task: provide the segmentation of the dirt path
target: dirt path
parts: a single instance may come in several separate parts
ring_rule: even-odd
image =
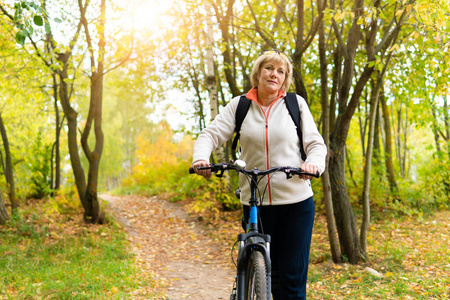
[[[106,195],[99,195],[103,199],[109,202],[108,209],[129,234],[129,240],[133,246],[133,251],[136,255],[138,263],[144,271],[152,273],[157,283],[157,288],[162,291],[161,299],[187,299],[204,300],[229,299],[234,277],[234,271],[229,265],[230,257],[224,253],[220,246],[209,238],[208,229],[184,212],[180,205],[161,200],[154,197],[146,198],[134,196],[119,197]],[[145,289],[137,293],[136,298],[145,299]]]

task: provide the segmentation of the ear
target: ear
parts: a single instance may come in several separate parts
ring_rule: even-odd
[[[259,86],[260,73],[262,72],[258,71],[259,72],[255,73],[254,77],[256,84],[256,86]]]

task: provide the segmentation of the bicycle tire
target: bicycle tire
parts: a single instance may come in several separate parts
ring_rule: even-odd
[[[260,251],[253,251],[250,256],[248,263],[245,281],[245,300],[270,300],[270,295],[268,295],[268,291],[267,274],[266,264],[264,256]]]

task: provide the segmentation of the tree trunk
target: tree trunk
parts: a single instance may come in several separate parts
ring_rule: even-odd
[[[379,91],[381,86],[381,80],[382,74],[380,74],[377,79],[376,85],[372,91],[371,103],[370,106],[369,129],[369,134],[367,142],[367,148],[365,157],[364,172],[364,182],[362,198],[363,210],[363,216],[361,225],[360,238],[362,255],[366,258],[367,244],[367,233],[369,228],[370,222],[370,198],[369,200],[371,172],[372,157],[374,141],[375,121],[376,119],[378,108]]]
[[[403,116],[402,103],[397,110],[397,128],[396,132],[397,134],[396,138],[397,154],[399,164],[402,178],[406,178],[407,176],[406,161],[407,163],[407,137],[408,119],[407,108],[405,108],[405,112]]]
[[[98,178],[99,170],[100,156],[96,155],[93,155],[95,158],[89,161],[88,182],[86,192],[83,199],[86,208],[84,214],[84,219],[86,223],[100,224],[104,223],[104,214],[99,204],[98,197]],[[97,139],[97,144],[99,143]]]
[[[311,42],[316,34],[323,19],[323,11],[326,5],[326,1],[318,0],[318,7],[323,7],[323,9],[318,8],[318,14],[314,24],[311,25],[311,29],[309,33],[305,36],[304,29],[305,25],[305,21],[304,0],[297,0],[297,6],[296,4],[297,14],[297,32],[295,42],[295,50],[292,56],[293,72],[293,79],[295,85],[296,93],[303,97],[308,104],[308,95],[304,81],[302,75],[302,58],[304,53],[311,44]]]
[[[332,191],[333,206],[335,219],[339,235],[339,239],[342,256],[350,262],[350,263],[355,264],[359,261],[360,253],[360,248],[359,237],[355,219],[349,200],[345,183],[344,151],[336,152],[334,149],[330,148],[329,170],[333,172],[329,172]],[[332,148],[332,143],[329,144]]]
[[[100,160],[103,148],[104,139],[101,125],[102,121],[102,107],[103,85],[103,69],[99,70],[99,75],[95,71],[91,77],[91,84],[90,107],[88,115],[81,139],[82,148],[89,162],[89,167],[86,190],[82,201],[85,208],[84,218],[87,223],[103,223],[103,213],[100,208],[97,195],[98,189],[98,177]],[[88,143],[88,139],[91,129],[93,123],[94,127],[95,144],[93,152],[89,147]]]
[[[72,53],[68,52],[67,53],[59,55],[59,61],[63,64],[62,69],[58,72],[59,78],[59,98],[67,121],[68,129],[68,148],[72,169],[79,198],[85,211],[87,208],[83,199],[86,192],[86,180],[84,171],[82,167],[78,149],[78,136],[77,119],[78,113],[70,106],[70,94],[68,86],[66,82],[68,78],[69,58]]]
[[[233,75],[233,62],[231,52],[231,42],[229,28],[230,21],[233,16],[233,7],[236,0],[228,0],[226,14],[224,15],[221,14],[217,5],[212,2],[211,3],[213,6],[222,36],[223,48],[222,54],[223,56],[224,69],[225,77],[230,89],[230,91],[233,97],[237,96],[242,93],[239,88]]]
[[[212,19],[208,19],[207,31],[205,35],[206,43],[206,58],[207,66],[206,83],[206,87],[208,91],[210,103],[211,115],[211,121],[218,115],[218,97],[216,81],[214,65],[214,56],[213,51],[214,41],[213,32],[213,28]],[[206,11],[210,11],[210,3]]]
[[[444,118],[445,130],[446,136],[444,136],[446,143],[447,153],[449,161],[450,159],[450,117],[448,99],[450,99],[448,95],[444,98]],[[450,194],[450,185],[448,181],[449,180],[444,180],[445,191],[448,197]]]
[[[359,125],[359,129],[362,151],[362,156],[365,157],[366,151],[366,140],[365,140],[367,129],[368,118],[367,113],[362,113],[361,110],[361,105],[359,105],[358,108],[359,115],[358,117]],[[367,106],[367,96],[368,92],[366,92],[365,95],[364,99],[365,107],[365,112],[367,112],[368,111]]]
[[[59,190],[60,186],[61,171],[60,168],[60,134],[61,130],[59,110],[58,103],[58,96],[56,76],[54,73],[52,74],[53,80],[54,99],[55,121],[55,149],[54,166],[55,172],[53,175],[53,165],[51,169],[52,177],[52,181],[51,179],[52,186],[51,186],[53,190]]]
[[[292,56],[293,72],[293,77],[296,90],[296,93],[304,98],[308,103],[308,97],[305,85],[302,76],[302,60],[303,54],[305,49],[303,49],[304,45],[304,0],[297,0],[297,34],[295,44],[295,51]]]
[[[450,98],[448,95],[445,97],[444,98],[444,120],[446,136],[444,136],[446,143],[446,145],[448,157],[450,160],[450,120],[449,105],[448,101]]]
[[[0,191],[0,225],[4,225],[9,218],[5,204],[3,198],[1,190]]]
[[[82,133],[81,140],[81,144],[84,152],[89,162],[89,167],[87,187],[82,201],[86,207],[84,216],[86,222],[95,223],[103,223],[104,219],[104,214],[100,208],[97,195],[98,189],[98,182],[99,166],[104,144],[104,137],[102,129],[102,112],[103,90],[104,69],[105,37],[106,7],[106,0],[101,0],[100,7],[100,20],[98,26],[99,35],[98,50],[98,56],[97,65],[95,62],[94,48],[92,42],[85,13],[86,13],[86,7],[83,7],[81,1],[79,0],[79,4],[81,16],[81,20],[86,34],[86,40],[90,54],[91,68],[92,72],[90,78],[90,105],[85,127]],[[89,148],[88,139],[93,126],[95,140],[94,151]]]
[[[207,65],[206,82],[206,87],[208,91],[210,105],[211,117],[212,122],[219,113],[218,106],[218,92],[217,88],[215,72],[214,63],[214,52],[213,54],[214,40],[213,24],[212,15],[212,6],[210,2],[207,2],[207,6],[206,9],[209,16],[207,28],[205,35],[206,43],[206,61]],[[215,151],[216,161],[221,162],[227,161],[226,160],[224,152],[224,148],[221,144]]]
[[[385,164],[386,172],[389,183],[390,188],[390,192],[396,196],[398,189],[395,177],[392,148],[392,133],[389,108],[386,103],[386,100],[383,94],[382,94],[380,99],[382,107],[385,136],[385,146],[384,144],[385,152]]]
[[[432,102],[431,105],[431,110],[433,118],[432,127],[432,129],[434,137],[436,147],[436,151],[440,154],[442,150],[440,144],[440,140],[439,129],[437,123],[438,118],[437,115],[436,108]]]
[[[327,72],[326,49],[324,25],[322,21],[319,26],[319,49],[321,88],[322,123],[322,133],[325,143],[329,148],[330,117],[330,108],[328,102],[328,76]],[[321,177],[324,197],[324,202],[326,214],[328,234],[333,263],[341,263],[341,255],[339,249],[339,244],[336,225],[334,217],[330,179],[328,169],[327,167]],[[319,0],[319,10],[322,11],[325,7],[326,0],[322,1]],[[328,165],[329,157],[329,150],[328,152],[326,160],[326,165]]]
[[[11,209],[13,213],[17,209],[19,205],[16,195],[15,190],[14,172],[13,169],[11,154],[9,145],[9,141],[7,135],[6,128],[3,121],[2,117],[0,112],[0,130],[5,151],[5,169],[4,171],[6,180],[8,184],[8,192],[11,205]]]
[[[377,177],[381,183],[384,173],[380,167],[382,163],[381,154],[382,148],[381,150],[380,137],[380,131],[381,111],[379,103],[380,100],[378,100],[378,105],[375,122],[374,135],[373,156],[374,165],[376,166],[377,176]],[[381,93],[379,97],[380,99],[381,97]],[[382,93],[382,91],[379,92]]]
[[[409,169],[408,167],[409,163],[409,159],[408,138],[408,130],[409,126],[408,113],[408,107],[406,107],[405,110],[404,123],[401,124],[403,133],[403,144],[402,142],[403,147],[402,164],[402,169],[404,173],[405,178],[408,178],[409,174]]]

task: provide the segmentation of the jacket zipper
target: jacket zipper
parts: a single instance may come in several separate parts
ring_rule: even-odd
[[[265,119],[265,139],[266,157],[266,169],[269,169],[269,153],[268,134],[268,119],[269,113],[271,109],[273,104],[275,101],[267,108],[266,113],[264,110],[261,104],[257,102],[262,112]],[[271,188],[269,178],[270,180],[270,175],[267,175],[268,189],[269,206],[270,205],[272,205],[271,192]],[[267,111],[267,116],[266,114]]]
[[[269,154],[268,135],[268,117],[266,117],[265,123],[266,121],[265,128],[265,132],[266,150],[266,169],[269,169]],[[268,175],[267,174],[268,190],[269,205],[272,205],[270,180],[269,182],[270,176]],[[270,108],[269,106],[269,108],[268,111]]]
[[[282,98],[280,98],[270,104],[266,111],[267,111],[267,116],[262,106],[259,102],[255,101],[258,105],[263,113],[263,115],[265,119],[265,136],[266,156],[266,169],[270,169],[269,162],[269,153],[268,134],[268,119],[270,111],[274,103],[281,99]],[[269,182],[270,176],[271,175],[267,175],[268,189],[269,206],[270,205],[272,205],[271,191],[270,180]]]

